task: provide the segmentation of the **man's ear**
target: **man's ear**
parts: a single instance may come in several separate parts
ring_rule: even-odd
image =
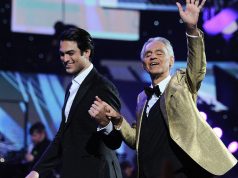
[[[84,57],[89,58],[91,54],[91,50],[89,49],[88,49],[84,51],[83,54]]]
[[[145,64],[142,60],[141,65],[144,70],[146,70]]]
[[[170,58],[169,65],[170,69],[174,64],[174,57],[172,56]]]

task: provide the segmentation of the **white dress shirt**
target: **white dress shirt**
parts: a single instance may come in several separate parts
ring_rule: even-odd
[[[64,110],[65,118],[65,122],[67,122],[67,121],[71,107],[77,92],[80,86],[84,80],[93,68],[93,64],[89,64],[91,65],[86,69],[81,72],[75,77],[73,78],[72,83],[72,84],[69,90],[70,94],[66,104],[65,111]]]
[[[149,114],[149,112],[150,110],[157,101],[159,98],[159,97],[154,94],[153,94],[151,98],[149,99],[146,109],[147,118]],[[156,85],[160,85],[159,86],[161,93],[161,95],[164,91],[171,78],[171,77],[169,74],[167,77],[158,84]],[[151,88],[153,87],[151,84]]]

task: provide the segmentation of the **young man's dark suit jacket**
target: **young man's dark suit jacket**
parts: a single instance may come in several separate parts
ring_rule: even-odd
[[[118,92],[112,83],[97,72],[95,68],[93,68],[81,85],[75,97],[72,105],[70,111],[67,122],[65,124],[65,118],[64,113],[65,105],[63,108],[62,121],[59,130],[50,146],[44,154],[39,162],[32,168],[39,173],[41,173],[48,169],[52,169],[60,160],[62,164],[62,173],[61,178],[120,178],[122,177],[119,163],[114,150],[120,147],[122,139],[120,133],[114,129],[108,136],[102,131],[97,131],[98,123],[87,113],[95,98],[97,95],[107,102],[112,106],[119,111],[120,109],[120,103],[118,95]],[[65,103],[67,101],[67,89]]]

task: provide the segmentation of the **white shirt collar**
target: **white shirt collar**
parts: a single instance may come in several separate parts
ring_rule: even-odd
[[[163,93],[165,89],[171,78],[171,76],[169,75],[158,84],[156,85],[160,85],[159,86],[161,93]],[[152,84],[151,86],[153,87]]]
[[[84,80],[93,68],[93,64],[91,63],[89,67],[83,71],[79,73],[76,77],[73,78],[72,83],[78,83],[76,84],[81,85]]]

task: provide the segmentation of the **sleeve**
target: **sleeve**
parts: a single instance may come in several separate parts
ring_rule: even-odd
[[[119,126],[115,126],[116,128],[116,129],[120,130],[122,135],[123,139],[130,148],[135,149],[136,149],[136,142],[138,129],[138,125],[140,122],[141,117],[141,113],[143,109],[144,108],[139,108],[139,104],[141,99],[141,94],[139,94],[137,98],[137,104],[136,111],[137,123],[133,123],[131,126],[124,117],[120,125]]]
[[[198,31],[200,32],[200,35],[199,36],[195,38],[187,35],[188,51],[187,65],[186,74],[186,78],[190,92],[194,94],[197,93],[201,85],[201,83],[205,76],[206,70],[206,60],[204,42],[203,35],[202,31]]]
[[[137,148],[136,147],[136,127],[132,126],[127,122],[125,118],[124,117],[121,125],[121,130],[120,130],[124,140],[129,147],[133,149]]]
[[[110,121],[107,126],[103,127],[98,126],[97,131],[102,131],[103,129],[104,134],[109,135],[107,134],[111,134],[110,133],[113,129],[113,125],[111,121]]]
[[[123,138],[129,147],[133,148],[131,149],[136,149],[136,142],[138,129],[137,129],[140,122],[141,116],[141,112],[143,109],[144,108],[139,108],[141,100],[141,93],[140,93],[137,98],[137,102],[136,113],[137,123],[132,124],[132,126],[129,124],[125,118],[124,117],[121,125],[120,128]]]
[[[106,102],[111,106],[117,111],[120,112],[121,107],[118,90],[116,88],[111,82],[106,79],[103,78],[98,88],[98,95],[102,100]],[[103,130],[99,132],[102,136],[105,144],[110,148],[113,149],[118,149],[120,146],[122,142],[122,137],[120,131],[117,130],[113,128],[113,129],[108,135],[104,134],[104,132]]]

